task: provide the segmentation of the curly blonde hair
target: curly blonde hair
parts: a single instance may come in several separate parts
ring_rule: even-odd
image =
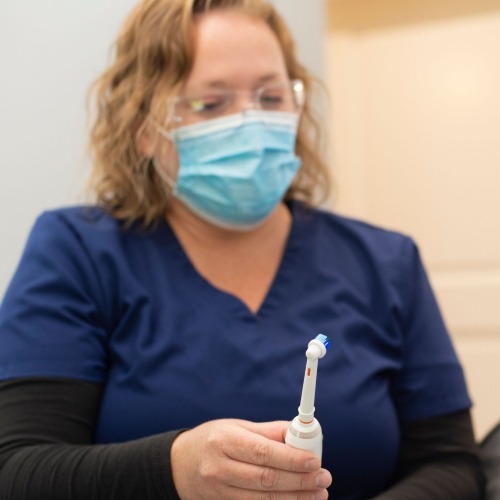
[[[146,126],[148,115],[159,109],[166,109],[166,101],[178,92],[188,78],[193,61],[192,33],[194,17],[210,10],[232,10],[262,19],[276,35],[282,50],[290,79],[301,79],[304,83],[307,98],[302,111],[296,145],[296,154],[302,159],[302,165],[293,183],[286,194],[285,199],[299,199],[312,205],[328,196],[330,185],[328,170],[320,155],[321,128],[318,120],[314,115],[311,103],[311,91],[316,81],[297,60],[294,42],[286,25],[272,6],[263,0],[142,0],[131,13],[123,26],[116,43],[113,63],[96,81],[91,89],[96,107],[96,114],[90,136],[90,146],[93,158],[93,166],[88,187],[95,197],[95,201],[127,226],[137,221],[148,227],[164,216],[169,206],[169,195],[151,160],[140,153],[136,138]]]

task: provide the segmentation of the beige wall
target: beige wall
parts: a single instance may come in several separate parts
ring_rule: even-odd
[[[474,416],[477,433],[481,437],[500,417],[500,240],[500,0],[329,0],[328,4],[327,78],[332,100],[332,165],[338,188],[334,205],[338,211],[411,234],[418,242],[456,346],[465,367],[472,395],[475,401]]]

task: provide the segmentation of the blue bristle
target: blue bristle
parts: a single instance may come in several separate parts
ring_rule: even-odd
[[[328,337],[322,334],[318,334],[316,337],[316,339],[320,341],[325,347],[327,351],[329,350],[331,345],[330,341]]]

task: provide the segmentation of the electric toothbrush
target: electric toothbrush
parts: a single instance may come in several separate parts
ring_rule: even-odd
[[[314,416],[315,409],[314,405],[317,374],[318,360],[324,356],[330,347],[330,342],[327,336],[321,334],[309,342],[307,350],[305,354],[307,359],[300,405],[298,409],[298,415],[294,418],[289,427],[286,435],[285,442],[291,446],[300,449],[307,450],[312,452],[321,459],[322,455],[322,445],[323,437],[321,427],[318,421]]]

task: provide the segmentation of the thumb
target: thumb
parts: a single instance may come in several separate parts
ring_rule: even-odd
[[[241,423],[244,428],[250,431],[260,435],[274,441],[285,443],[285,438],[290,422],[286,421],[277,421],[258,423],[247,421],[242,421]]]

